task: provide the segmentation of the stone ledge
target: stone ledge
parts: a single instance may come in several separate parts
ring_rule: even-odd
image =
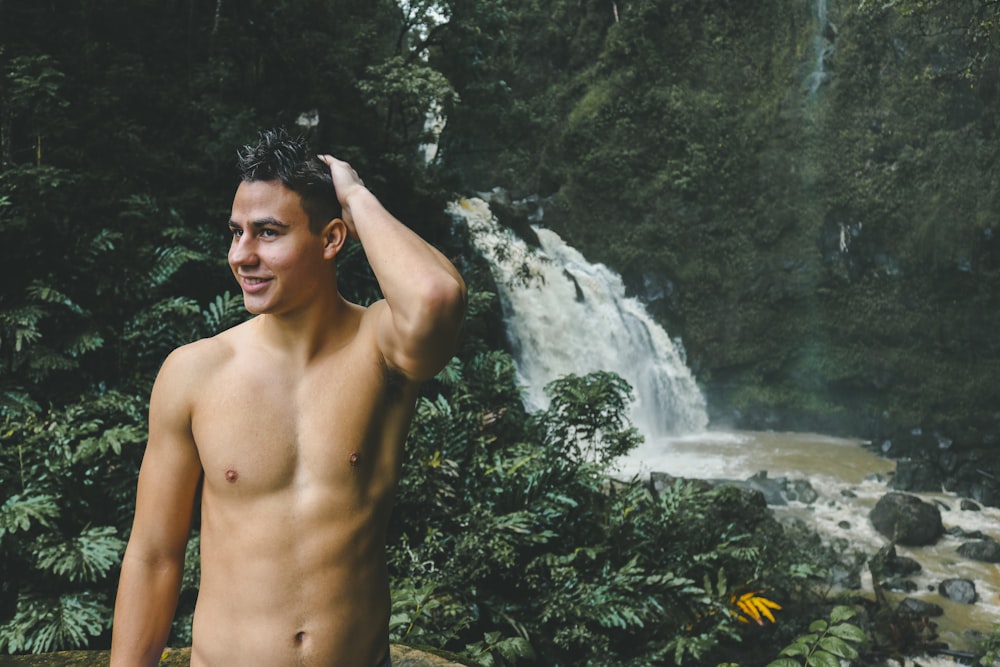
[[[109,651],[70,651],[53,653],[17,656],[8,656],[0,655],[0,667],[107,667],[109,660]],[[392,645],[391,652],[393,667],[464,667],[460,664],[427,652],[400,645]],[[182,649],[167,649],[160,663],[160,667],[190,667],[190,648]]]

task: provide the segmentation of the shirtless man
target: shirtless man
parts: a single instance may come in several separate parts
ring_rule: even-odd
[[[388,665],[389,590],[384,541],[400,469],[402,443],[408,431],[420,382],[433,376],[454,353],[466,306],[462,277],[442,255],[388,213],[347,164],[330,156],[315,157],[282,132],[270,132],[241,153],[242,181],[236,190],[229,226],[233,234],[228,259],[253,319],[218,335],[177,349],[164,362],[151,393],[148,442],[139,476],[134,524],[123,562],[115,612],[111,663],[113,667],[155,666],[165,645],[176,606],[194,503],[201,482],[201,583],[193,621],[192,667],[280,667],[284,666],[369,667]],[[385,297],[367,308],[348,302],[338,292],[335,259],[348,237],[360,241]]]

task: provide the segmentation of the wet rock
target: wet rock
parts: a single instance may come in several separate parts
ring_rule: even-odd
[[[906,577],[921,571],[922,567],[916,560],[903,556],[899,556],[896,551],[895,546],[890,544],[879,550],[870,560],[869,567],[874,577],[881,581],[881,585],[886,589],[898,592],[912,593],[917,590],[917,584]]]
[[[911,495],[895,492],[891,492],[881,497],[869,514],[873,526],[881,534],[895,543],[906,546],[920,546],[932,544],[942,535],[944,530],[939,509]]]
[[[989,538],[965,543],[959,546],[957,552],[962,556],[979,562],[996,563],[1000,563],[1000,545],[993,539]]]
[[[919,492],[938,492],[942,490],[944,480],[941,468],[937,465],[928,460],[901,459],[897,463],[896,469],[890,487],[900,491]]]
[[[938,447],[938,441],[934,436],[919,429],[913,429],[912,431],[896,433],[892,438],[884,441],[881,448],[884,454],[897,458],[918,455],[923,452],[932,451]]]
[[[770,479],[767,475],[767,471],[761,471],[750,477],[744,482],[731,482],[737,486],[746,487],[760,492],[768,505],[773,505],[780,506],[787,505],[787,501],[783,493],[784,489],[784,479]]]
[[[968,579],[955,579],[948,579],[941,582],[938,587],[938,592],[944,597],[953,601],[965,604],[974,604],[978,598],[974,583]]]
[[[697,480],[677,477],[664,472],[651,472],[649,480],[649,488],[653,493],[658,495],[673,487],[679,481],[683,481],[694,484],[698,487],[705,489],[710,488],[711,484],[704,480]]]
[[[790,501],[796,501],[808,504],[814,503],[820,497],[808,480],[789,480],[785,486],[785,496]]]
[[[916,591],[918,587],[916,583],[911,580],[900,577],[891,577],[881,584],[885,589],[897,592],[911,593]]]
[[[933,617],[942,616],[944,612],[942,607],[936,604],[927,602],[917,598],[906,597],[900,602],[897,608],[897,612],[908,615],[924,617]]]
[[[4,667],[107,667],[109,660],[109,651],[68,651],[54,653],[18,656],[0,656],[0,664]],[[422,651],[399,645],[394,645],[390,648],[393,667],[462,667],[460,663]],[[182,649],[167,649],[158,667],[190,667],[190,647]]]
[[[940,510],[946,512],[950,512],[951,508],[948,504],[938,499],[934,499],[933,504]]]
[[[661,494],[665,491],[673,486],[678,478],[669,474],[660,472],[650,472],[649,485],[651,491],[655,494]]]
[[[981,507],[973,501],[968,499],[962,499],[960,506],[961,510],[966,511],[972,511],[976,512],[981,511]]]
[[[982,539],[986,539],[986,537],[981,531],[977,530],[968,531],[959,526],[952,526],[946,529],[946,534],[963,539],[977,540]]]
[[[719,480],[724,484],[737,487],[750,489],[760,493],[765,500],[767,505],[776,506],[786,506],[790,500],[810,504],[816,501],[819,495],[808,480],[790,480],[784,477],[769,478],[766,470],[757,473],[745,480]]]
[[[848,567],[843,565],[833,565],[830,569],[829,575],[831,582],[834,586],[850,590],[858,590],[862,588],[862,583],[860,573],[857,569]]]

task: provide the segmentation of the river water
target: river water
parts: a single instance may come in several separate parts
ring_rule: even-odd
[[[744,479],[762,470],[772,478],[807,479],[821,497],[810,505],[790,501],[789,506],[771,506],[777,517],[796,517],[805,520],[829,541],[845,537],[853,548],[872,556],[887,543],[866,518],[878,499],[888,491],[885,480],[895,467],[895,462],[881,457],[863,447],[860,441],[812,434],[777,432],[709,432],[681,437],[649,439],[619,463],[618,471],[624,478],[658,471],[681,477],[708,479]],[[971,650],[974,643],[966,631],[990,632],[1000,621],[1000,566],[966,560],[955,552],[963,540],[946,535],[935,545],[926,547],[896,547],[899,555],[911,557],[921,564],[924,570],[913,578],[919,589],[910,595],[944,607],[945,617],[937,618],[939,638],[955,649]],[[984,507],[978,512],[960,510],[960,499],[949,493],[931,494],[914,494],[939,506],[945,528],[959,527],[968,532],[977,530],[995,537],[1000,536],[1000,509]],[[935,591],[941,579],[958,577],[974,580],[980,600],[972,606],[950,602]],[[863,578],[862,589],[873,597],[870,576]],[[901,599],[903,594],[889,592],[890,600]],[[954,664],[946,661],[931,662],[924,660],[922,664]]]
[[[778,517],[803,518],[828,540],[846,538],[852,547],[872,556],[886,543],[866,519],[871,508],[889,490],[885,481],[894,469],[894,462],[877,456],[858,441],[812,434],[710,431],[704,397],[686,364],[683,346],[656,323],[637,300],[627,296],[620,277],[606,267],[588,261],[551,231],[536,225],[538,247],[530,246],[497,223],[485,201],[465,198],[448,209],[456,221],[467,226],[474,244],[490,265],[503,307],[506,331],[529,409],[543,409],[548,402],[542,388],[549,382],[568,373],[583,374],[597,370],[613,371],[631,383],[637,397],[630,416],[646,441],[618,464],[617,474],[630,477],[659,471],[680,477],[708,479],[745,479],[763,470],[770,476],[808,480],[821,497],[809,506],[794,502],[772,508]],[[1000,570],[996,565],[972,562],[956,555],[960,540],[946,535],[934,547],[898,548],[896,553],[916,559],[924,570],[914,579],[919,590],[911,594],[944,607],[945,617],[937,619],[940,639],[956,649],[969,649],[972,643],[966,630],[991,631],[1000,621]],[[916,494],[940,505],[944,525],[1000,538],[1000,510],[961,511],[958,497],[943,494]],[[974,606],[951,603],[935,593],[939,581],[957,576],[974,580],[980,600]],[[923,666],[954,664],[938,659],[921,659]],[[872,591],[870,579],[861,581],[863,590]],[[890,593],[891,600],[904,595]]]

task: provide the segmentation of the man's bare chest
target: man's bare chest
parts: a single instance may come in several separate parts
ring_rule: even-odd
[[[345,363],[302,373],[291,372],[273,364],[234,367],[205,380],[192,411],[192,435],[199,452],[208,486],[245,494],[276,492],[294,486],[341,486],[357,478],[359,464],[384,455],[381,419],[387,405],[387,387],[378,368],[363,369],[356,363]]]

